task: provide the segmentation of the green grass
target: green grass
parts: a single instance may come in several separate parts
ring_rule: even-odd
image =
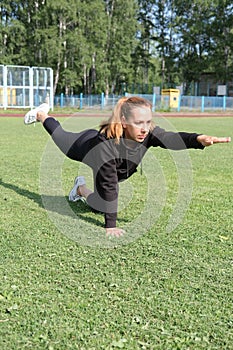
[[[60,115],[64,114],[65,115],[70,114],[70,115],[82,113],[88,112],[86,113],[91,114],[100,113],[104,115],[109,115],[111,111],[110,109],[101,109],[100,107],[96,110],[91,107],[85,106],[81,109],[77,106],[76,107],[68,106],[61,107],[57,106],[54,106],[53,111],[51,112],[53,115],[56,114]],[[28,111],[31,109],[27,108],[10,108],[4,109],[4,108],[0,106],[0,116],[3,115],[5,116],[6,114],[12,117],[13,116],[23,115]]]
[[[79,244],[78,240],[69,239],[52,221],[43,205],[39,187],[44,152],[49,137],[40,125],[24,127],[21,118],[0,118],[1,162],[1,224],[0,228],[1,238],[0,252],[1,270],[0,307],[0,348],[4,350],[41,349],[55,350],[82,349],[149,349],[170,350],[233,349],[232,282],[232,231],[233,223],[232,206],[232,164],[233,144],[215,145],[202,151],[192,149],[189,154],[191,160],[193,180],[189,179],[192,187],[192,198],[182,221],[172,232],[168,232],[167,226],[175,205],[179,189],[177,172],[172,153],[161,149],[155,149],[150,152],[159,166],[144,167],[161,187],[159,174],[163,174],[166,187],[166,201],[157,220],[151,222],[149,230],[129,243],[114,245],[110,248]],[[171,118],[170,122],[179,130],[193,131],[222,136],[232,136],[233,118]],[[125,226],[140,215],[140,211],[146,202],[146,177],[137,172],[123,189],[121,196],[122,202],[132,186],[134,190],[130,204],[119,213],[119,225]],[[102,216],[89,212],[83,204],[72,205],[70,209],[79,219],[78,223],[84,227],[89,224],[96,228],[96,234],[102,235],[101,227],[103,220]],[[61,175],[63,189],[66,197],[77,172],[77,163],[67,159],[63,163]],[[78,130],[99,125],[97,118],[73,118],[68,126]],[[52,215],[59,215],[66,220],[66,214],[61,208],[58,214],[55,209]],[[156,212],[158,203],[152,201],[150,210]],[[50,166],[53,173],[53,158]]]

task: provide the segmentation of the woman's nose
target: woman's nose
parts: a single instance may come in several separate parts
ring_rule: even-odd
[[[145,124],[143,125],[141,130],[144,132],[148,132],[150,127],[148,126],[150,125]]]

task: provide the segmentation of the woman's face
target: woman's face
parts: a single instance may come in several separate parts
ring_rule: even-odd
[[[133,140],[137,142],[143,142],[145,138],[148,134],[151,126],[152,120],[152,113],[150,108],[144,107],[138,107],[134,109],[133,109],[130,117],[126,119],[123,115],[122,120],[122,124],[124,131],[124,135],[126,139]]]

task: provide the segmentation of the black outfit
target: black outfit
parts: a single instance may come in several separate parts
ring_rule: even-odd
[[[118,183],[130,177],[136,171],[138,166],[147,150],[151,147],[160,147],[175,150],[180,150],[190,148],[203,149],[204,147],[196,140],[199,134],[182,132],[168,132],[157,126],[146,137],[142,143],[132,141],[132,145],[127,146],[124,137],[120,137],[120,143],[116,144],[114,139],[107,139],[105,134],[93,129],[90,129],[77,133],[68,132],[63,129],[58,121],[50,117],[45,120],[43,126],[52,137],[55,143],[66,156],[76,161],[83,162],[92,168],[94,177],[94,193],[88,196],[87,203],[95,210],[105,213],[105,228],[116,227],[118,190]]]

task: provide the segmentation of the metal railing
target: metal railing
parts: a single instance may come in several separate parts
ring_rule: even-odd
[[[175,108],[171,101],[171,97],[167,96],[152,94],[144,95],[146,94],[138,94],[134,95],[130,94],[126,94],[129,96],[139,96],[148,99],[152,103],[152,107],[153,111],[176,111],[180,112],[185,111],[201,112],[216,111],[233,111],[233,97],[219,96],[214,97],[200,96],[177,96],[177,104]],[[114,95],[109,95],[107,98],[104,94],[98,95],[93,95],[85,96],[82,94],[74,96],[65,96],[63,94],[54,97],[54,106],[63,108],[68,107],[72,107],[78,109],[99,109],[103,110],[112,109],[117,102],[122,96]]]

